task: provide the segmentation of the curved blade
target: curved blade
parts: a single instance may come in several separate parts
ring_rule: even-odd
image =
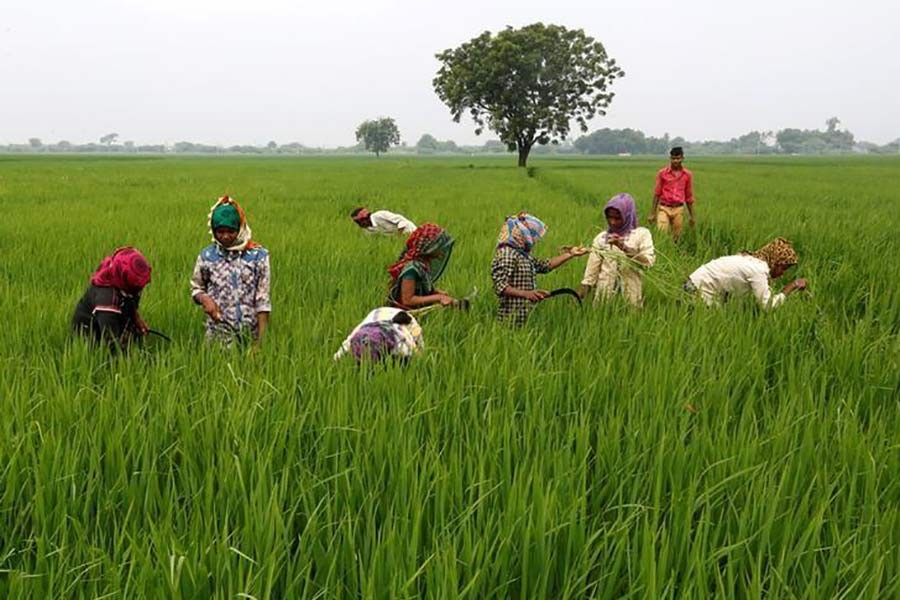
[[[564,295],[572,296],[577,302],[580,307],[582,304],[582,299],[574,289],[570,288],[559,288],[551,291],[549,297],[554,297]]]
[[[169,336],[159,331],[151,329],[147,329],[147,334],[150,334],[155,335],[169,342],[173,341],[172,340]]]

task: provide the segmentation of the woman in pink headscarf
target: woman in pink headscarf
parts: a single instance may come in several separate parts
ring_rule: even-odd
[[[594,290],[594,303],[620,294],[631,304],[638,307],[642,306],[642,289],[643,269],[651,267],[655,262],[655,252],[651,234],[648,229],[639,226],[634,199],[629,194],[620,193],[610,199],[604,206],[604,215],[608,227],[594,239],[579,294],[583,297],[592,289]]]
[[[104,259],[90,279],[90,285],[78,303],[72,321],[72,327],[76,333],[88,336],[97,341],[108,341],[112,348],[120,347],[126,348],[133,338],[147,333],[148,327],[137,312],[142,290],[150,283],[151,268],[147,260],[136,248],[122,247]]]

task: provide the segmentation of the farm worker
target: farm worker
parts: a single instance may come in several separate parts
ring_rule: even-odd
[[[434,287],[446,268],[452,252],[454,240],[444,229],[433,223],[425,223],[411,234],[406,242],[406,248],[398,260],[388,268],[391,278],[388,300],[389,304],[402,309],[411,309],[439,303],[444,306],[454,305],[458,302],[446,292]]]
[[[584,297],[590,288],[594,288],[594,300],[595,304],[602,299],[607,299],[619,293],[631,304],[638,307],[642,306],[642,289],[643,269],[655,265],[655,255],[651,232],[643,227],[639,227],[636,207],[633,197],[626,193],[620,193],[609,200],[603,208],[608,227],[594,239],[578,295]]]
[[[381,307],[373,310],[352,330],[333,357],[336,362],[349,353],[359,363],[367,360],[376,362],[391,358],[406,362],[423,348],[422,330],[417,320],[407,312],[394,307]]]
[[[652,209],[648,219],[651,223],[655,221],[660,231],[668,231],[671,223],[674,241],[679,239],[683,230],[683,212],[686,205],[689,215],[689,223],[693,228],[695,221],[693,187],[693,178],[691,172],[683,167],[684,153],[682,147],[673,147],[670,152],[670,165],[657,172]]]
[[[107,341],[113,350],[119,348],[126,349],[132,340],[148,333],[148,327],[137,311],[142,291],[149,283],[151,278],[151,267],[141,252],[132,247],[121,247],[104,259],[91,277],[89,286],[76,306],[72,322],[73,329],[76,333],[88,336],[97,341]]]
[[[531,251],[535,244],[540,241],[548,229],[541,220],[525,212],[507,218],[499,233],[497,246],[491,265],[491,274],[494,291],[499,299],[498,320],[519,326],[524,325],[533,305],[549,296],[549,292],[537,289],[536,274],[548,273],[576,256],[582,256],[589,251],[582,247],[572,247],[565,253],[550,259],[539,259],[532,256]]]
[[[765,309],[774,308],[782,304],[786,297],[796,290],[806,289],[807,283],[805,279],[797,279],[789,283],[778,293],[773,295],[769,287],[769,278],[778,279],[792,266],[797,264],[798,256],[790,241],[779,237],[754,252],[743,252],[737,255],[721,257],[707,263],[695,270],[683,285],[686,292],[699,295],[708,306],[718,305],[730,297],[752,293],[761,307]]]
[[[214,243],[203,249],[197,258],[191,279],[192,300],[201,306],[206,314],[206,336],[230,345],[235,338],[252,339],[259,345],[267,329],[271,309],[270,292],[270,266],[268,250],[251,240],[251,231],[244,211],[236,201],[228,196],[223,196],[214,203],[208,217],[208,224]]]
[[[380,210],[370,213],[366,207],[360,207],[353,210],[350,214],[351,219],[360,227],[371,233],[379,233],[385,235],[411,235],[416,229],[416,225],[408,219],[402,215],[393,213],[386,210]]]

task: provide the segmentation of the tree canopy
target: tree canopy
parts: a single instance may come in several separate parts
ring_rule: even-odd
[[[495,35],[487,31],[456,48],[435,55],[442,64],[433,82],[436,93],[450,109],[453,119],[457,122],[467,113],[476,124],[476,135],[486,127],[496,132],[510,151],[518,150],[520,168],[526,166],[529,151],[536,144],[558,143],[567,137],[573,120],[583,133],[587,131],[587,120],[603,114],[615,95],[606,88],[624,73],[607,54],[603,45],[580,30],[570,30],[562,26],[537,23],[517,29],[509,27]]]
[[[365,121],[359,125],[356,131],[356,140],[363,143],[366,150],[373,151],[378,157],[382,153],[387,151],[391,145],[398,145],[400,142],[400,134],[394,119],[387,117],[383,117],[378,119]]]

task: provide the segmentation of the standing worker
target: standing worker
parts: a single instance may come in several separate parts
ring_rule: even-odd
[[[270,293],[270,267],[268,251],[251,239],[251,231],[243,210],[237,202],[228,196],[222,196],[213,206],[207,219],[213,243],[202,250],[197,259],[191,279],[192,298],[206,313],[206,336],[229,345],[236,339],[253,339],[257,346],[262,339],[268,326],[271,308]]]
[[[594,304],[620,293],[632,306],[641,307],[643,303],[642,291],[643,269],[651,267],[655,264],[655,253],[650,230],[639,226],[634,198],[626,193],[620,193],[610,199],[604,207],[604,215],[608,225],[607,229],[595,237],[579,292],[580,297],[585,297],[590,289],[594,288]]]
[[[514,216],[509,216],[501,228],[494,256],[491,265],[491,275],[494,292],[498,296],[499,303],[497,316],[499,321],[516,326],[524,325],[533,306],[548,297],[551,293],[537,288],[536,275],[550,272],[573,258],[587,254],[588,249],[578,246],[569,248],[565,253],[549,259],[538,259],[531,254],[532,249],[543,237],[547,229],[546,225],[538,218],[524,212]]]
[[[416,225],[411,221],[402,215],[390,212],[386,210],[380,210],[370,213],[366,207],[359,207],[350,212],[350,217],[358,226],[370,233],[379,233],[385,235],[410,235],[417,229]]]
[[[686,205],[689,216],[689,223],[691,227],[695,226],[695,221],[692,172],[683,167],[684,153],[681,146],[671,148],[670,155],[670,165],[658,171],[656,179],[652,209],[648,218],[651,223],[655,221],[660,231],[668,231],[671,223],[674,241],[678,241],[683,231],[683,212]]]

